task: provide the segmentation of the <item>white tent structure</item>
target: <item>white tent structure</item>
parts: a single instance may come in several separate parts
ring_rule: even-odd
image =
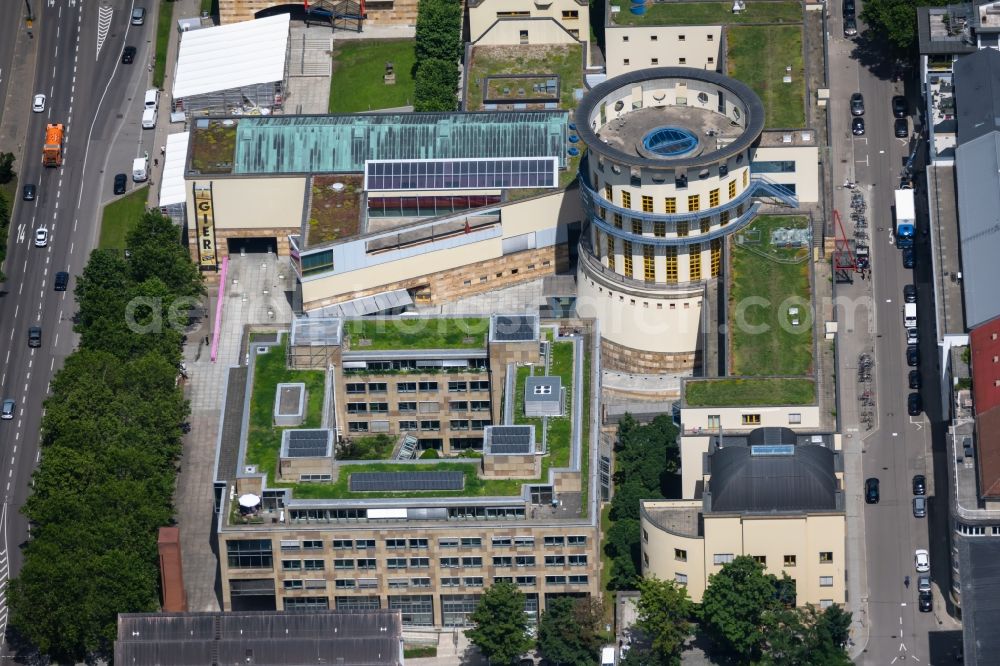
[[[165,146],[164,165],[163,171],[160,181],[160,188],[158,204],[162,213],[173,220],[177,224],[183,227],[186,217],[186,191],[184,176],[184,171],[188,148],[190,132],[180,132],[168,135]]]
[[[182,33],[172,89],[173,109],[184,113],[187,118],[216,115],[268,114],[282,106],[286,92],[289,50],[290,18],[288,13],[265,18]]]

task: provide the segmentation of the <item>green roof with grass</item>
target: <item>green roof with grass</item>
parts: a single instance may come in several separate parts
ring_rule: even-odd
[[[816,402],[815,383],[812,379],[771,377],[769,378],[733,378],[688,380],[684,384],[684,400],[688,407],[728,407],[796,405],[810,405]]]
[[[803,22],[803,9],[801,3],[784,0],[756,0],[749,3],[744,11],[737,13],[732,12],[733,2],[690,2],[686,1],[664,2],[646,2],[644,15],[637,15],[630,11],[630,3],[619,1],[611,4],[620,7],[620,11],[611,14],[611,22],[615,25],[640,26],[657,26],[661,25],[692,26],[730,25],[756,23],[765,24]]]
[[[347,348],[352,351],[379,350],[481,349],[485,349],[489,325],[489,318],[410,317],[402,318],[367,318],[346,320],[344,326],[344,336],[347,342]]]
[[[318,428],[321,424],[324,395],[324,372],[311,370],[291,370],[286,367],[287,340],[254,357],[254,371],[245,462],[257,466],[259,472],[268,474],[268,488],[291,489],[295,499],[333,499],[443,497],[520,497],[523,484],[538,483],[530,479],[483,479],[478,476],[481,455],[472,453],[425,464],[400,463],[389,460],[395,440],[390,434],[359,437],[348,446],[351,460],[373,460],[369,462],[342,465],[333,481],[326,483],[284,483],[277,480],[276,471],[283,428],[273,426],[272,416],[275,392],[279,383],[305,382],[308,393],[306,420],[299,428]],[[356,472],[400,472],[404,471],[461,471],[465,476],[464,488],[459,491],[436,491],[393,493],[349,491],[349,475]],[[547,480],[550,469],[569,468],[571,457],[572,418],[568,416],[549,419],[548,438],[549,452],[542,459],[540,480]],[[571,414],[574,359],[574,343],[556,342],[551,346],[550,373],[560,376],[568,392],[567,414]],[[584,356],[584,391],[581,464],[585,500],[588,485],[586,477],[589,471],[589,387],[590,353]],[[488,320],[469,319],[475,322]],[[377,320],[362,320],[367,323]]]
[[[405,107],[413,104],[414,79],[412,74],[415,63],[414,40],[335,40],[331,54],[333,61],[333,73],[331,77],[328,109],[330,113],[349,113]],[[387,62],[392,62],[396,82],[388,86],[384,80]]]
[[[803,247],[778,247],[771,242],[776,229],[808,229],[810,220],[803,216],[777,216],[763,215],[736,236],[731,255],[732,263],[729,307],[730,315],[730,354],[731,374],[739,376],[786,376],[811,374],[813,370],[814,328],[810,274],[810,244]]]
[[[564,468],[569,466],[572,440],[571,423],[571,416],[573,412],[573,354],[574,348],[572,342],[556,342],[551,345],[550,367],[549,376],[559,376],[567,395],[565,416],[543,418],[525,416],[525,403],[524,396],[526,379],[532,374],[532,368],[538,376],[544,375],[544,366],[518,366],[515,386],[514,423],[518,425],[535,425],[536,446],[540,451],[542,440],[543,424],[547,422],[546,441],[549,455],[543,459],[542,478],[546,476],[548,468]]]
[[[775,129],[801,128],[805,126],[805,80],[802,29],[801,25],[756,25],[734,26],[728,29],[727,36],[728,53],[727,58],[729,76],[749,85],[760,97],[765,109],[765,127]],[[792,79],[789,83],[783,82],[786,75]]]

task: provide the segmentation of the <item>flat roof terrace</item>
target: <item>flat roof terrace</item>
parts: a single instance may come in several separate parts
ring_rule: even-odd
[[[612,119],[597,131],[598,137],[606,144],[623,152],[645,158],[661,160],[668,164],[672,158],[689,158],[720,149],[744,133],[746,129],[734,125],[726,116],[707,109],[683,106],[645,108],[633,111],[620,118]],[[660,129],[671,130],[666,133],[656,132]]]

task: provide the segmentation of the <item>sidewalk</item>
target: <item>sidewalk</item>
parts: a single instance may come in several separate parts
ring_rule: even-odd
[[[6,98],[2,100],[4,112],[0,128],[0,152],[10,152],[15,155],[14,170],[21,175],[25,161],[26,148],[24,141],[29,121],[37,56],[34,39],[28,37],[27,30],[18,26],[10,69],[6,74],[9,82]],[[32,33],[39,32],[37,16]],[[67,130],[67,144],[70,138],[69,133],[73,128]],[[28,155],[33,154],[34,149],[26,151]],[[36,148],[40,159],[41,147]],[[23,25],[23,14],[19,17]]]

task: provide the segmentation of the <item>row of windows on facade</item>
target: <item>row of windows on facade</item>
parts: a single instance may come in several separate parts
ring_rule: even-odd
[[[389,403],[385,402],[349,402],[346,407],[349,414],[379,413],[389,413]],[[448,411],[462,412],[467,411],[482,412],[490,410],[490,401],[449,401],[447,405]],[[416,402],[408,402],[404,401],[397,404],[397,409],[402,412],[436,412],[440,410],[440,403],[435,401],[422,403],[418,407]]]
[[[635,274],[635,259],[637,255],[635,245],[631,241],[618,239],[605,233],[606,245],[605,259],[610,270],[617,271],[617,245],[621,244],[622,271],[625,276],[635,279],[641,279],[647,282],[663,282],[676,285],[679,281],[678,260],[678,251],[676,247],[670,246],[662,248],[664,260],[664,274],[662,280],[657,279],[656,262],[656,249],[654,245],[639,244],[643,265],[643,271],[641,276]],[[703,279],[702,264],[702,244],[692,243],[687,247],[688,261],[688,281],[697,281]],[[714,239],[709,243],[710,251],[710,278],[718,277],[721,269],[722,245],[721,239]]]
[[[682,42],[686,41],[686,34],[680,34],[676,36],[676,40]],[[659,35],[652,34],[649,35],[650,41],[655,42],[659,41]],[[706,41],[710,42],[714,41],[714,33],[710,33],[705,35],[706,37]],[[622,35],[621,40],[626,43],[630,42],[630,35]]]
[[[509,275],[513,276],[518,275],[519,271],[518,267],[509,268]],[[482,284],[487,282],[489,278],[485,275],[483,275],[478,278],[478,283]],[[544,267],[547,267],[551,265],[551,261],[547,259],[543,259],[540,264]],[[530,271],[536,269],[536,264],[530,262],[525,268]],[[504,271],[499,271],[495,273],[495,278],[502,278],[506,275]],[[463,280],[463,286],[468,286],[472,285],[473,281],[472,279]]]
[[[399,519],[369,519],[366,508],[325,508],[289,509],[289,516],[291,521],[300,523],[323,522],[374,522],[395,521]],[[525,520],[526,514],[524,506],[467,506],[460,505],[447,507],[448,515],[448,520],[472,521]]]
[[[272,553],[273,545],[271,539],[232,539],[227,542],[227,552],[230,556],[246,554],[259,555]],[[545,547],[575,547],[586,546],[588,538],[586,535],[547,535],[542,537],[542,542]],[[494,548],[517,548],[534,547],[536,543],[535,536],[493,536],[489,543]],[[432,540],[425,538],[393,538],[385,540],[386,550],[399,550],[412,549],[419,550],[430,549]],[[482,537],[442,537],[437,540],[437,547],[441,549],[464,548],[483,548],[483,541]],[[373,550],[377,548],[376,539],[335,539],[330,541],[332,549],[336,551],[357,550]],[[318,539],[312,540],[280,540],[281,552],[312,551],[322,551],[325,546],[325,541]]]
[[[741,415],[741,424],[748,426],[757,426],[762,424],[762,415],[759,413],[745,413]],[[721,415],[707,415],[707,430],[717,430],[721,429]],[[801,424],[802,420],[802,413],[789,413],[787,416],[789,425],[794,425]]]
[[[734,561],[735,555],[731,553],[726,554],[715,554],[712,562],[716,565],[721,565]],[[824,564],[833,563],[833,551],[819,551],[819,562]],[[687,551],[684,549],[674,548],[674,560],[682,562],[687,562],[688,558]],[[797,556],[793,554],[783,556],[783,566],[788,567],[794,567],[797,563]],[[763,555],[754,555],[753,560],[767,567],[767,558]],[[648,532],[644,528],[643,533],[643,541],[648,543]],[[648,556],[644,555],[646,563],[648,566]]]
[[[433,586],[433,579],[426,577],[414,577],[412,578],[391,578],[386,581],[388,589],[429,588]],[[378,589],[378,578],[352,578],[350,579],[338,579],[334,581],[335,590]],[[283,583],[284,590],[327,590],[328,582],[324,579],[285,579]],[[484,577],[478,576],[469,577],[441,577],[439,581],[440,587],[457,587],[480,588],[484,587]],[[585,574],[578,575],[548,575],[543,578],[546,585],[589,585],[589,576]],[[497,576],[492,578],[493,583],[512,582],[519,586],[534,587],[538,584],[537,575],[514,576]]]
[[[652,57],[650,60],[650,66],[657,66],[661,65],[659,57]],[[682,66],[687,64],[687,57],[677,57],[677,64]],[[706,56],[706,64],[714,64],[716,59],[712,56]],[[622,62],[623,66],[631,66],[631,58],[623,58]]]
[[[389,610],[401,610],[402,624],[408,626],[432,626],[434,622],[434,600],[432,595],[387,595]],[[465,594],[439,595],[443,626],[468,626],[469,618],[479,604],[480,594]],[[379,610],[382,604],[378,595],[359,596],[335,596],[335,610],[358,612]],[[284,610],[329,610],[329,598],[325,596],[297,596],[283,598]],[[530,622],[536,622],[538,613],[538,593],[526,592],[524,606]],[[479,585],[467,585],[471,587],[482,587],[481,580]]]
[[[970,525],[958,522],[956,530],[961,534],[967,536],[984,536],[988,535],[993,536],[1000,536],[1000,525],[985,526],[983,525]]]
[[[833,576],[819,576],[819,587],[833,587]],[[687,574],[679,573],[675,573],[674,580],[680,585],[686,586],[688,583],[688,578]],[[793,578],[791,583],[795,584],[795,579]]]
[[[495,536],[490,538],[490,545],[494,548],[511,548],[534,547],[537,539],[533,536]],[[480,537],[442,537],[437,540],[437,547],[441,549],[460,548],[481,548],[484,540]],[[419,549],[430,549],[431,543],[429,538],[396,538],[385,540],[386,550]],[[542,538],[543,545],[547,547],[585,546],[587,542],[587,535],[549,535]],[[335,539],[330,542],[334,551],[356,550],[371,550],[376,548],[376,541],[372,539]],[[325,546],[324,540],[280,540],[280,547],[283,552],[303,550],[323,550]],[[252,540],[255,548],[269,548],[270,540]],[[228,543],[243,543],[247,540],[235,540]]]
[[[441,430],[441,420],[402,420],[397,423],[398,431],[423,432],[436,432]],[[388,420],[382,421],[348,421],[348,432],[353,433],[380,432],[386,433],[390,431],[390,424]],[[480,420],[475,419],[471,420],[449,420],[449,429],[453,431],[481,431],[491,424],[490,419]]]
[[[652,195],[642,195],[638,196],[641,212],[650,213],[676,214],[680,212],[698,212],[702,210],[702,196],[698,194],[693,194],[686,197],[687,207],[685,211],[678,211],[678,197],[663,197],[663,210],[656,210],[655,199]],[[620,207],[632,210],[633,199],[631,191],[623,188],[620,193]],[[722,203],[720,194],[721,188],[715,188],[709,191],[708,200],[709,209],[717,207]],[[737,195],[737,182],[735,178],[727,184],[728,201],[735,199]],[[611,184],[605,183],[604,188],[604,199],[610,203],[615,204],[613,188]],[[744,171],[742,177],[744,190],[749,184],[749,171]],[[710,174],[705,170],[699,176],[706,179]],[[598,177],[596,171],[593,175],[594,182],[598,183]],[[679,177],[675,183],[683,179],[686,184],[686,177]],[[640,186],[641,182],[635,185]]]
[[[346,374],[360,374],[403,371],[417,373],[439,373],[442,368],[420,364],[422,363],[414,359],[399,359],[397,360],[373,360],[365,361],[362,367],[345,367],[342,371]],[[448,367],[445,371],[465,373],[480,373],[488,370],[488,362],[486,358],[476,357],[464,359],[454,359],[462,364]],[[420,382],[420,384],[434,385],[434,388],[420,388],[421,391],[438,391],[437,382]],[[462,392],[469,389],[456,389],[455,392]],[[448,382],[456,384],[462,384],[466,382]]]
[[[377,560],[373,558],[336,558],[332,560],[333,570],[342,571],[351,571],[358,570],[373,571],[377,570]],[[513,568],[536,567],[539,559],[534,555],[519,555],[515,556],[492,556],[492,566],[496,568]],[[281,571],[324,571],[326,562],[324,559],[281,559]],[[546,567],[583,567],[587,565],[588,556],[584,554],[574,555],[546,555],[543,560]],[[437,563],[439,568],[482,568],[485,560],[482,556],[456,557],[439,557]],[[430,568],[431,559],[427,557],[414,558],[388,558],[385,563],[386,568],[390,570]],[[270,568],[263,565],[254,567],[240,566],[243,562],[270,561],[273,565],[273,557],[267,556],[259,558],[252,556],[245,560],[243,553],[229,555],[230,566],[236,568]]]
[[[388,393],[388,382],[352,382],[345,385],[346,394],[355,395],[369,393]],[[452,393],[475,392],[489,391],[489,380],[475,380],[473,381],[449,381],[447,390]],[[440,384],[436,381],[423,381],[419,382],[396,382],[395,391],[402,393],[425,392],[435,392],[440,390]],[[486,359],[472,359],[478,361],[482,361],[485,367]]]
[[[630,218],[630,231],[633,236],[649,236],[661,238],[667,237],[668,222],[651,222]],[[670,224],[672,237],[684,238],[689,237],[694,225],[689,220],[681,220]],[[707,234],[712,230],[713,217],[703,217],[697,223],[698,233]],[[612,222],[615,228],[624,230],[624,219],[622,213],[612,213]],[[732,219],[731,211],[721,211],[718,220],[720,227],[728,225]],[[595,212],[599,219],[606,221],[607,212],[605,208],[598,206]],[[735,210],[737,220],[744,214],[745,205],[739,204]]]

